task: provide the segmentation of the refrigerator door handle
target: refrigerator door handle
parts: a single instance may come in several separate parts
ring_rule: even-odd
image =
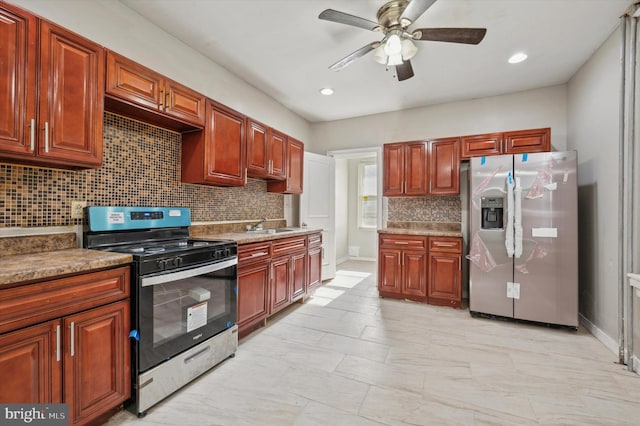
[[[514,220],[515,242],[515,257],[520,258],[522,254],[523,249],[522,240],[523,235],[522,220],[522,189],[521,184],[520,177],[515,177],[515,186],[514,195],[515,203]]]
[[[505,247],[509,258],[512,258],[514,254],[514,215],[513,202],[514,182],[513,177],[511,172],[508,172],[506,180],[507,194],[505,202],[505,206],[507,219],[505,229]]]

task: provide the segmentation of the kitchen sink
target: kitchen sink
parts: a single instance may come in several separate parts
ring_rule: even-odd
[[[245,231],[246,233],[255,234],[272,234],[295,231],[295,229],[289,228],[273,228],[271,229],[250,230]]]

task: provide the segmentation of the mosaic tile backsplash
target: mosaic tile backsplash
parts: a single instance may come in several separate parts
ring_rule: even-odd
[[[244,220],[266,217],[271,219],[284,217],[284,195],[266,192],[266,181],[250,179],[245,187],[222,188],[180,183],[181,134],[109,113],[104,114],[104,147],[103,166],[98,169],[71,171],[0,163],[0,227],[24,227],[77,225],[82,221],[70,219],[71,201],[84,200],[89,205],[158,206],[174,206],[191,208],[192,221],[221,221]]]
[[[444,222],[461,222],[462,218],[462,211],[461,200],[459,196],[432,196],[428,197],[388,197],[388,221]]]

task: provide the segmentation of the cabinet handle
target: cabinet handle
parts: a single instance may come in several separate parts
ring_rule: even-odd
[[[406,242],[396,241],[395,244],[402,245],[408,245],[409,243],[410,242]]]
[[[70,346],[70,352],[71,356],[74,356],[75,354],[75,341],[74,343],[75,337],[75,326],[74,322],[71,322],[70,331],[70,341],[71,339]]]
[[[35,149],[35,120],[33,117],[30,121],[30,150],[33,152]]]
[[[48,122],[45,122],[44,126],[44,130],[45,148],[45,152],[48,153],[49,151],[49,126]]]
[[[61,361],[61,342],[60,325],[56,325],[56,361],[59,362]]]
[[[259,253],[254,253],[250,255],[250,259],[251,258],[255,257],[264,255],[267,253],[261,252]]]
[[[164,89],[161,89],[160,100],[159,108],[162,109],[164,108],[165,94]]]
[[[453,247],[456,245],[453,243],[438,243],[440,242],[434,244],[440,247]]]

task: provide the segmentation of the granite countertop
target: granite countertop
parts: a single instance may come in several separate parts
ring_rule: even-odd
[[[417,229],[395,228],[381,228],[383,229],[378,229],[378,233],[397,234],[412,235],[427,236],[450,237],[463,237],[463,233],[460,231],[434,230],[430,229]]]
[[[8,255],[0,257],[0,287],[4,285],[35,281],[46,279],[54,279],[60,276],[80,273],[128,264],[132,262],[132,255],[93,250],[74,248],[62,250],[48,251],[36,253]]]
[[[223,239],[236,241],[239,245],[244,244],[267,241],[297,236],[305,235],[322,232],[322,229],[303,228],[287,227],[287,229],[291,229],[291,231],[276,233],[265,233],[243,232],[230,232],[200,235],[192,237],[196,239],[205,239],[214,240]]]
[[[398,234],[443,237],[463,237],[463,234],[461,230],[461,224],[457,222],[422,222],[400,221],[389,221],[386,228],[379,229],[378,233]]]

